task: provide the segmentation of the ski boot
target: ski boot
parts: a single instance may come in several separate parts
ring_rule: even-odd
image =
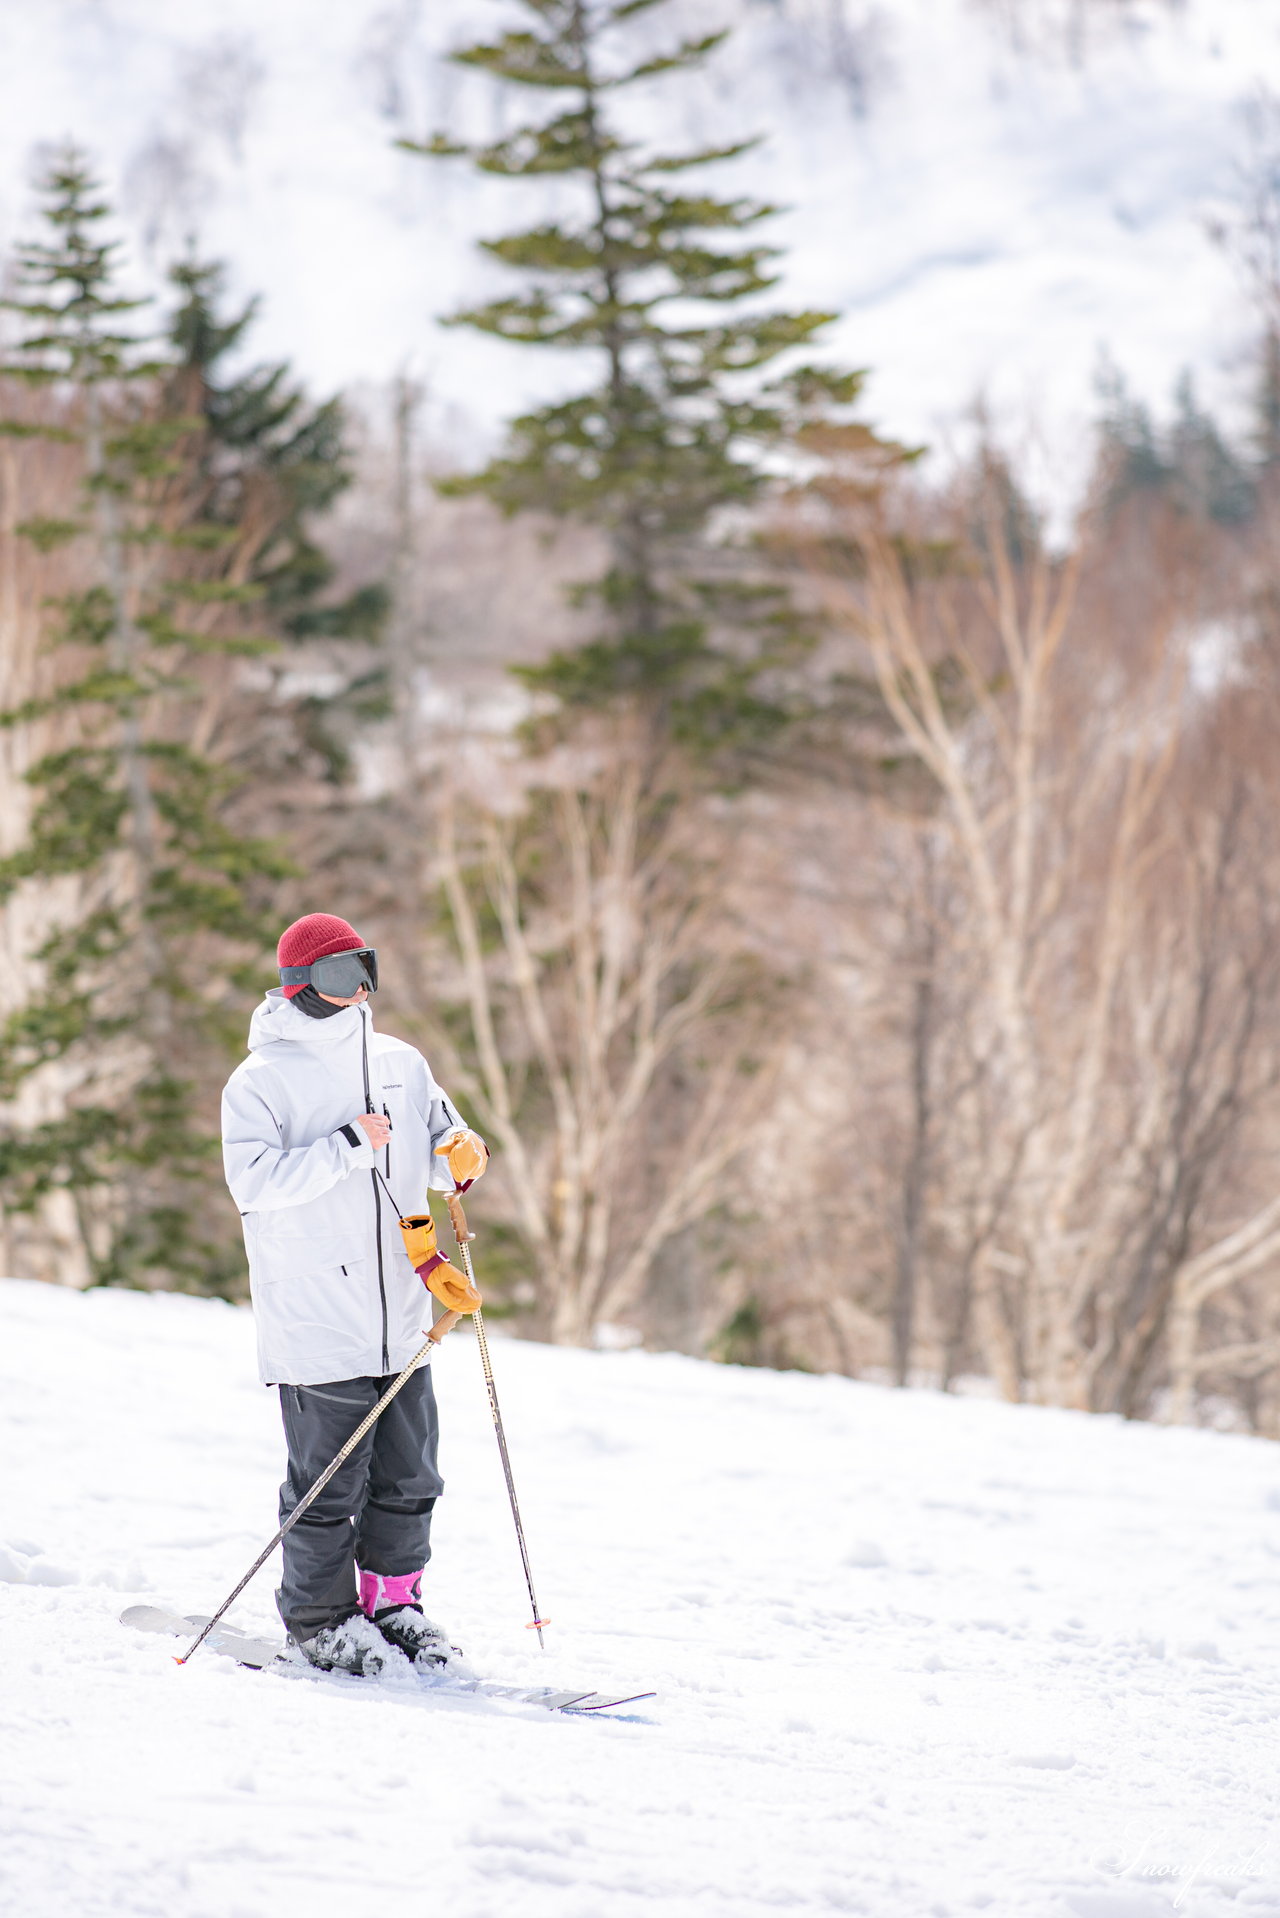
[[[439,1667],[448,1663],[459,1649],[451,1645],[443,1629],[425,1617],[420,1607],[408,1604],[373,1614],[372,1622],[385,1641],[403,1652],[419,1668]]]
[[[388,1639],[360,1612],[351,1617],[334,1624],[323,1626],[307,1637],[294,1639],[308,1663],[323,1671],[339,1671],[358,1676],[376,1677],[386,1664]]]
[[[359,1601],[362,1610],[388,1643],[400,1651],[419,1668],[438,1667],[448,1663],[459,1648],[451,1646],[444,1631],[424,1616],[420,1602],[422,1570],[401,1574],[381,1574],[362,1569],[359,1573]]]

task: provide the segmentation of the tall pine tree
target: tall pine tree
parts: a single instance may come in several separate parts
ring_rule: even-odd
[[[211,484],[208,518],[243,526],[252,510],[250,493],[268,489],[270,512],[261,515],[248,567],[273,628],[297,639],[337,635],[345,641],[377,641],[388,606],[385,587],[369,584],[336,602],[328,595],[335,574],[332,561],[314,537],[313,523],[351,483],[353,473],[347,442],[347,422],[341,399],[311,403],[283,361],[254,366],[237,374],[227,369],[256,318],[259,303],[253,298],[233,314],[222,311],[224,273],[219,265],[190,258],[173,267],[170,277],[179,298],[169,329],[175,360],[170,376],[173,404],[202,418],[206,431],[201,467]]]
[[[482,471],[451,488],[486,494],[507,511],[529,508],[594,524],[607,534],[612,562],[588,590],[604,614],[597,637],[525,675],[567,706],[602,707],[623,698],[643,708],[660,732],[698,748],[758,748],[787,723],[785,676],[805,638],[786,597],[739,557],[729,565],[707,540],[716,522],[759,501],[782,464],[854,456],[869,476],[901,456],[855,418],[863,376],[800,359],[834,314],[770,305],[778,253],[758,232],[775,208],[751,197],[722,197],[702,183],[708,170],[750,151],[752,140],[666,153],[628,136],[616,103],[626,91],[697,69],[722,44],[723,32],[684,40],[661,52],[628,48],[636,24],[668,0],[521,0],[530,25],[461,49],[453,59],[553,103],[550,114],[527,121],[496,142],[468,145],[443,134],[406,147],[438,157],[466,156],[484,173],[514,180],[573,183],[575,212],[484,243],[486,252],[525,279],[524,289],[455,315],[453,321],[507,341],[582,353],[594,375],[579,394],[515,419],[507,448]]]
[[[42,987],[0,1026],[0,1090],[12,1102],[37,1073],[57,1118],[23,1122],[15,1105],[0,1137],[0,1177],[6,1209],[36,1209],[51,1190],[68,1193],[93,1281],[223,1288],[239,1266],[239,1252],[210,1217],[208,1180],[216,1181],[217,1137],[206,1095],[219,1076],[225,1013],[265,953],[274,924],[270,895],[293,868],[276,845],[229,823],[237,778],[216,750],[233,702],[233,661],[264,652],[273,642],[252,629],[268,591],[254,570],[273,511],[230,511],[220,496],[208,413],[191,406],[172,353],[137,333],[140,304],[120,292],[116,244],[106,237],[110,212],[79,153],[67,150],[44,181],[48,237],[19,249],[15,311],[22,332],[2,371],[45,397],[4,422],[4,430],[76,444],[82,477],[65,517],[31,520],[17,529],[43,553],[57,556],[65,589],[50,598],[46,689],[0,716],[4,726],[37,728],[44,746],[27,773],[34,799],[27,842],[0,863],[0,897],[63,880],[54,926],[37,953]]]
[[[200,461],[209,521],[240,529],[246,576],[260,594],[259,615],[287,641],[342,641],[340,652],[328,661],[327,689],[298,696],[291,702],[291,744],[297,756],[320,760],[330,781],[341,783],[349,769],[348,738],[354,721],[378,715],[387,705],[387,672],[380,646],[390,601],[387,587],[371,581],[342,597],[333,596],[334,564],[315,536],[314,523],[353,481],[346,414],[340,398],[313,404],[282,361],[229,370],[255,318],[258,302],[252,299],[235,312],[224,311],[223,269],[191,257],[175,266],[170,276],[179,296],[169,331],[177,362],[169,376],[170,404],[204,421]]]
[[[533,797],[519,819],[439,802],[439,861],[464,991],[432,1037],[496,1143],[541,1329],[562,1340],[589,1340],[598,1321],[643,1315],[672,1247],[693,1290],[725,1263],[723,1220],[741,1159],[757,1144],[779,1063],[778,987],[744,938],[732,904],[743,817],[724,794],[761,775],[810,697],[802,672],[810,635],[755,528],[770,487],[836,466],[865,487],[901,455],[856,418],[862,376],[813,363],[809,349],[833,315],[775,304],[777,251],[760,235],[772,207],[704,185],[710,171],[748,151],[749,141],[665,153],[627,134],[625,94],[697,69],[724,36],[696,37],[658,53],[635,45],[661,0],[521,0],[528,25],[462,49],[455,59],[550,105],[497,141],[471,145],[441,134],[410,148],[439,158],[466,157],[487,175],[555,186],[563,215],[484,244],[523,284],[453,320],[503,340],[573,355],[585,370],[580,392],[514,420],[506,447],[484,470],[445,489],[590,525],[604,534],[608,563],[578,590],[596,630],[522,675],[554,710],[532,733],[522,776]],[[537,761],[544,733],[577,749]]]

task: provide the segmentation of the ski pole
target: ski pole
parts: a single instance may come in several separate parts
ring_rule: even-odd
[[[184,1666],[265,1563],[272,1553],[315,1500],[400,1390],[422,1360],[462,1316],[459,1312],[446,1312],[433,1326],[425,1342],[350,1436],[336,1456],[318,1477],[213,1616],[208,1620],[187,1649],[175,1662]]]
[[[478,1307],[471,1314],[478,1344],[489,1402],[533,1616],[528,1629],[536,1629],[540,1648],[546,1650],[542,1629],[550,1622],[541,1616],[535,1594],[529,1558],[489,1354],[482,1309]],[[469,1243],[472,1236],[468,1227],[459,1191],[445,1197],[468,1282],[476,1290]]]

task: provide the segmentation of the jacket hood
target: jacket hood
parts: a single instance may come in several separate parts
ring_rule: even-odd
[[[252,1015],[248,1041],[250,1051],[257,1051],[275,1042],[286,1042],[317,1047],[323,1047],[339,1043],[358,1032],[362,1017],[367,1017],[372,1030],[372,1018],[358,1006],[346,1007],[330,1018],[316,1019],[310,1017],[284,996],[281,987],[269,989]]]

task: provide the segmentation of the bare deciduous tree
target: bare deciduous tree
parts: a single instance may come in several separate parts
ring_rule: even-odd
[[[937,1317],[958,1311],[1005,1394],[1132,1413],[1145,1407],[1161,1367],[1173,1301],[1208,1297],[1213,1275],[1251,1272],[1276,1249],[1263,1226],[1230,1225],[1220,1256],[1206,1249],[1220,1213],[1214,1195],[1246,1120],[1271,1089],[1275,979],[1273,914],[1258,876],[1264,811],[1248,781],[1225,782],[1209,742],[1220,702],[1192,687],[1188,543],[1175,527],[1146,529],[1165,550],[1134,609],[1116,607],[1116,583],[1088,539],[1060,561],[1011,525],[1000,489],[988,483],[968,562],[928,566],[904,557],[903,536],[874,529],[865,540],[866,579],[832,591],[872,654],[885,704],[937,790],[936,808],[921,837],[939,845],[946,880],[959,894],[941,963],[948,980],[980,973],[981,988],[949,1002],[946,1079],[924,1078],[921,1021],[935,986],[912,979],[902,1106],[907,1115],[893,1316],[898,1376],[906,1374],[923,1213],[932,1221],[934,1342],[946,1341]],[[927,1207],[919,1191],[926,1144]]]
[[[506,813],[453,785],[442,793],[436,812],[435,873],[443,889],[457,968],[453,1019],[432,1019],[432,1043],[450,1079],[496,1143],[513,1219],[531,1260],[539,1323],[557,1341],[588,1342],[596,1325],[635,1315],[661,1250],[721,1201],[734,1169],[757,1140],[781,1056],[763,1023],[759,964],[734,936],[714,867],[726,856],[730,827],[705,803],[654,805],[639,744],[622,724],[602,731],[596,765],[585,767],[580,747]]]

